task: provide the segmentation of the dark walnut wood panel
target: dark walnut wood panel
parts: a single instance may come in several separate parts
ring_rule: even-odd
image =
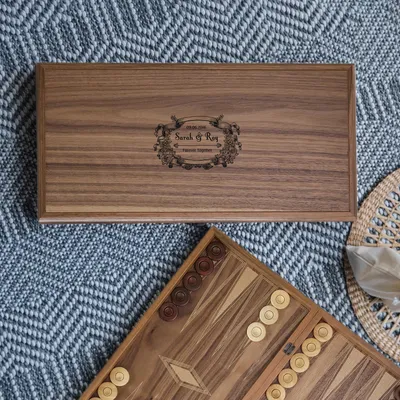
[[[116,221],[309,220],[352,220],[356,210],[354,82],[354,68],[349,65],[186,65],[128,64],[124,65],[40,64],[37,69],[38,105],[39,217],[42,222]],[[176,163],[170,168],[156,156],[166,142],[162,128],[154,135],[157,125],[174,124],[171,114],[179,120],[180,128],[171,130],[171,149],[186,160],[184,166],[205,162],[219,154],[235,154],[225,168],[222,161],[210,169],[198,168],[186,169]],[[187,140],[175,140],[177,131],[179,137],[193,137]],[[196,139],[198,131],[203,134],[200,143]]]
[[[115,390],[116,400],[147,400],[151,399],[178,400],[232,399],[237,400],[265,400],[267,388],[277,383],[280,372],[290,366],[290,358],[301,351],[305,339],[315,336],[323,340],[322,331],[314,330],[322,323],[331,327],[332,335],[322,343],[321,353],[310,359],[310,367],[298,376],[298,383],[292,388],[286,390],[286,399],[293,400],[362,400],[399,400],[400,392],[399,369],[307,298],[216,229],[212,227],[160,295],[97,376],[82,396],[82,400],[95,398],[112,399]],[[274,304],[279,312],[279,317],[270,324],[260,317],[260,309]],[[263,322],[266,335],[260,339],[249,334],[249,325]],[[114,381],[121,369],[129,372],[129,379]],[[111,397],[103,397],[97,392],[105,387],[110,391]],[[118,384],[115,388],[110,380]],[[181,306],[173,306],[172,301]]]

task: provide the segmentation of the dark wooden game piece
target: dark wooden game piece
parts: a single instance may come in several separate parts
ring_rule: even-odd
[[[162,304],[159,310],[159,312],[160,318],[167,322],[175,320],[179,314],[177,306],[173,303],[169,302]]]
[[[188,290],[186,288],[182,287],[176,287],[171,294],[171,298],[173,303],[178,306],[182,307],[189,303],[190,299],[190,294]]]
[[[197,272],[201,275],[205,276],[209,275],[213,272],[214,268],[214,264],[212,260],[208,257],[201,257],[199,258],[198,258],[195,264],[195,268]]]
[[[195,291],[199,289],[202,285],[202,280],[201,275],[194,271],[193,271],[186,273],[182,281],[184,287],[190,291]]]
[[[225,248],[222,244],[222,243],[218,241],[213,241],[215,242],[210,243],[206,250],[207,256],[213,260],[217,260],[216,261],[220,260],[224,257],[226,252]]]

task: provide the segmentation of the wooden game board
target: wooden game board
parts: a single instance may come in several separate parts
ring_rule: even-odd
[[[218,230],[211,228],[154,303],[83,394],[81,399],[122,400],[266,400],[379,400],[400,400],[399,369],[307,298]]]

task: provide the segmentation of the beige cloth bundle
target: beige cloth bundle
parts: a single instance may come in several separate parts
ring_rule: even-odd
[[[400,255],[391,248],[381,247],[351,246],[346,247],[348,257],[356,280],[360,287],[367,293],[374,297],[381,298],[385,304],[389,307],[392,312],[400,312]]]

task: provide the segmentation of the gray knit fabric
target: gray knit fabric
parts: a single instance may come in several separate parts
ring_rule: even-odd
[[[242,0],[217,1],[147,0],[0,0],[0,290],[0,399],[73,399],[79,396],[208,229],[207,225],[113,225],[39,226],[36,217],[36,149],[34,64],[39,61],[62,62],[270,62],[355,63],[357,67],[357,90],[358,194],[360,202],[380,180],[400,165],[400,4],[398,0],[377,1],[319,0],[250,1]],[[240,244],[362,337],[366,337],[353,313],[346,291],[342,266],[342,253],[349,227],[347,223],[228,224],[217,225]]]

